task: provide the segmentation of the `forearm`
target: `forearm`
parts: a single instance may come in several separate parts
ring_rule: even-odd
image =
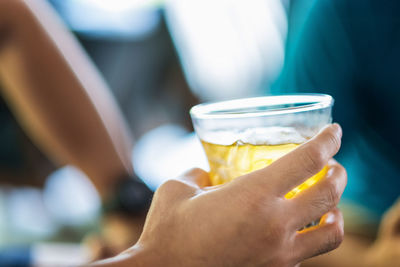
[[[0,79],[3,86],[2,94],[22,126],[41,149],[59,164],[74,164],[87,173],[95,185],[102,194],[107,194],[107,189],[112,187],[116,176],[132,172],[130,158],[131,140],[125,124],[114,100],[103,80],[77,42],[63,26],[47,4],[40,0],[1,0],[0,3],[3,13],[13,13],[0,19],[0,32],[4,33],[0,41]]]

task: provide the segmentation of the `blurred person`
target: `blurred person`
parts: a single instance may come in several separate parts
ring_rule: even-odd
[[[333,125],[326,128],[321,134],[275,163],[264,169],[242,177],[226,186],[207,188],[208,175],[198,170],[187,174],[184,181],[173,180],[164,184],[156,193],[144,232],[137,245],[117,258],[98,265],[118,266],[176,264],[203,265],[236,264],[292,266],[304,259],[336,248],[341,242],[343,224],[340,213],[335,207],[344,189],[346,182],[346,173],[340,165],[330,160],[340,147],[341,130],[339,126]],[[103,198],[107,209],[137,216],[145,213],[149,201],[150,193],[143,183],[135,179],[130,160],[131,141],[121,115],[106,86],[81,49],[56,18],[45,2],[38,0],[25,1],[3,0],[0,4],[0,77],[3,85],[2,94],[24,128],[47,155],[59,164],[73,164],[83,170],[90,178]],[[290,200],[284,199],[285,193],[319,170],[329,162],[330,170],[326,178],[311,189]],[[326,213],[318,227],[299,232],[296,230]],[[227,218],[232,228],[225,227]],[[226,248],[234,248],[227,254]]]
[[[398,103],[400,99],[398,72],[398,65],[400,61],[400,41],[398,33],[400,22],[400,1],[374,1],[316,0],[304,25],[298,25],[294,37],[289,37],[289,51],[282,76],[277,84],[279,92],[301,91],[329,93],[336,101],[333,116],[343,127],[346,134],[343,140],[343,148],[337,158],[344,164],[349,174],[349,185],[343,197],[346,237],[340,249],[331,254],[310,261],[308,266],[400,266],[400,202],[395,205],[383,216],[400,195],[400,156],[400,141],[399,137],[400,127]],[[300,3],[293,3],[302,8]],[[372,243],[377,233],[376,241]]]
[[[70,164],[79,167],[90,179],[102,198],[107,219],[112,221],[115,215],[126,217],[137,223],[129,227],[130,243],[138,237],[141,231],[141,226],[153,193],[134,174],[131,162],[132,139],[113,97],[104,81],[73,37],[64,27],[46,2],[40,0],[24,1],[2,0],[0,4],[0,67],[1,95],[5,100],[22,127],[43,152],[58,165]],[[124,244],[109,253],[114,254],[126,248],[128,244]]]
[[[145,1],[107,0],[100,1],[86,0],[49,0],[69,29],[77,36],[79,41],[109,85],[135,138],[135,143],[141,136],[154,128],[166,123],[174,123],[191,128],[190,118],[186,115],[191,106],[197,104],[197,100],[191,93],[183,76],[165,21],[164,1],[152,0]],[[146,120],[142,115],[146,113]]]

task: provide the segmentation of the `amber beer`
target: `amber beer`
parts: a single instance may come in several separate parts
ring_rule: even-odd
[[[259,128],[249,129],[240,134],[240,139],[232,141],[233,135],[228,132],[220,132],[211,136],[211,140],[207,141],[201,140],[210,166],[210,176],[213,185],[223,184],[230,181],[235,178],[259,169],[266,167],[274,161],[293,150],[309,138],[303,136],[293,128],[285,127],[270,127],[268,128]],[[290,198],[299,192],[311,186],[326,175],[326,167],[317,174],[313,176],[286,194],[286,198]]]

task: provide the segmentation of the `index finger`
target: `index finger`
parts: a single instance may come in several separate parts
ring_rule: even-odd
[[[210,179],[208,173],[203,170],[199,168],[194,168],[190,170],[189,170],[180,177],[179,179],[186,182],[195,187],[201,189],[210,185]]]
[[[299,185],[322,169],[327,163],[339,150],[341,143],[342,131],[340,126],[336,123],[327,126],[318,134],[314,137],[294,150],[277,160],[267,167],[254,172],[248,175],[248,182],[259,188],[269,188],[279,195],[283,196],[292,189]]]

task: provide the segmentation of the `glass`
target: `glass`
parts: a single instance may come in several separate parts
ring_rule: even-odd
[[[326,125],[332,122],[331,113],[334,100],[331,96],[320,94],[298,94],[294,95],[287,95],[260,97],[201,104],[193,107],[190,112],[195,130],[203,145],[210,167],[210,176],[213,186],[228,182],[237,177],[267,166],[277,159],[289,152],[315,135]],[[309,187],[325,176],[327,171],[326,166],[318,173],[286,194],[286,198],[291,198],[301,191]]]

